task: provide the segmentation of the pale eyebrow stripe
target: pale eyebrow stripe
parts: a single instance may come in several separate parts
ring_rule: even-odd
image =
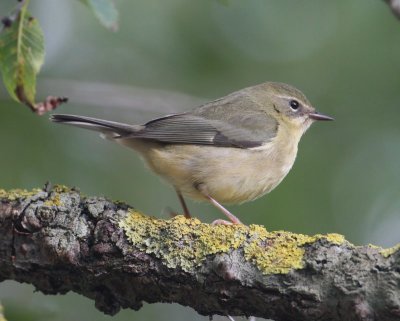
[[[296,98],[292,96],[280,95],[276,95],[280,98],[289,99],[296,99]]]
[[[292,96],[280,95],[276,95],[280,98],[286,99],[289,100],[293,99],[294,100],[299,100],[304,106],[311,107],[309,104],[307,104],[300,99]]]

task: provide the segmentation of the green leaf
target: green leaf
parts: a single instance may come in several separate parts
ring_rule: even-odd
[[[36,89],[36,77],[44,61],[44,40],[43,33],[39,25],[38,21],[29,14],[25,6],[22,7],[14,21],[0,33],[0,68],[5,86],[11,96],[16,100],[20,102],[25,103],[34,109]]]
[[[92,10],[96,17],[100,22],[103,25],[107,28],[116,31],[118,28],[118,12],[112,0],[79,0],[88,6]]]

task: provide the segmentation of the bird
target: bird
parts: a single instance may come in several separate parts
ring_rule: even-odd
[[[272,191],[283,179],[293,166],[297,153],[299,140],[314,121],[332,121],[332,117],[317,112],[303,93],[291,85],[275,82],[265,82],[260,84],[242,89],[197,107],[187,112],[167,115],[147,122],[141,125],[123,123],[83,116],[64,114],[53,114],[50,119],[54,122],[83,128],[99,132],[102,137],[132,149],[138,153],[150,169],[173,186],[176,191],[186,218],[190,219],[191,215],[184,197],[200,201],[207,201],[220,210],[230,220],[216,219],[212,224],[243,224],[239,219],[221,204],[238,204],[254,200]]]

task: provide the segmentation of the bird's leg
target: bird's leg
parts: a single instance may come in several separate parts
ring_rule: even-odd
[[[230,222],[221,219],[213,221],[212,224],[214,225],[225,224],[223,225],[236,224],[243,224],[238,218],[213,198],[207,193],[206,188],[203,184],[198,184],[197,188],[203,195],[205,197],[209,200],[211,204],[220,210],[223,214],[227,216],[230,221]]]
[[[215,220],[212,224],[216,225],[221,224],[229,225],[230,223],[233,224],[243,224],[239,219],[224,207],[218,202],[210,196],[209,195],[205,195],[211,203],[213,205],[217,208],[225,215],[226,215],[231,222],[229,222],[222,220]]]
[[[183,197],[180,191],[176,189],[176,192],[180,201],[182,207],[184,212],[184,217],[187,218],[191,218],[191,216],[189,210]]]

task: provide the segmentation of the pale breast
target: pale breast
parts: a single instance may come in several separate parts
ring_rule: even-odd
[[[195,187],[202,183],[210,195],[219,202],[226,203],[242,203],[257,198],[275,188],[287,174],[294,162],[295,154],[282,157],[275,153],[272,147],[261,150],[250,150],[235,148],[227,148],[207,146],[179,145],[168,145],[161,148],[154,148],[146,153],[145,158],[150,168],[180,190],[185,195],[194,199],[203,200],[204,198]]]

